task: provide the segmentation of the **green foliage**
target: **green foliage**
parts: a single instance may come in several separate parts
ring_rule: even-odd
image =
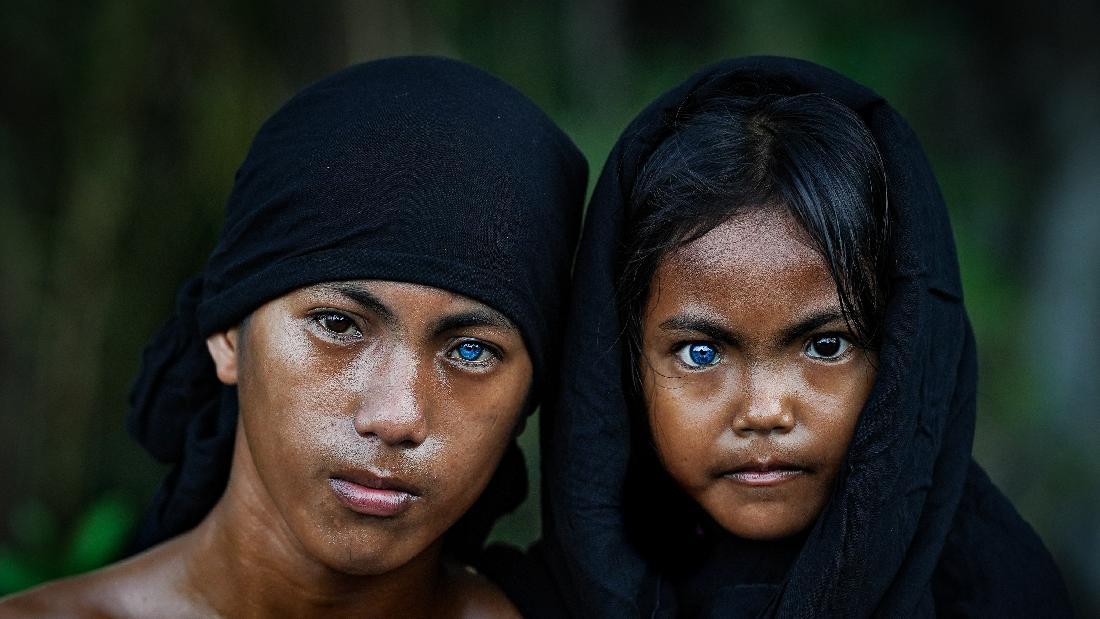
[[[119,496],[105,495],[93,502],[78,517],[69,531],[62,532],[57,517],[39,501],[32,499],[17,506],[10,515],[8,525],[12,539],[0,545],[0,596],[25,589],[45,581],[84,572],[106,564],[120,557],[136,522],[137,513],[133,503]]]

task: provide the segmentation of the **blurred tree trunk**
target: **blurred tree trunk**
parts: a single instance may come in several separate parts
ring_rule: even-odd
[[[997,132],[1018,136],[1009,151],[1021,164],[1015,184],[1026,192],[1016,199],[1012,226],[1006,229],[1023,305],[1014,309],[1016,331],[999,334],[1003,339],[1002,356],[984,359],[983,371],[1005,361],[1004,352],[1023,359],[1016,386],[1027,385],[1002,420],[1000,433],[1014,437],[1000,442],[998,452],[989,454],[1000,466],[999,483],[1038,530],[1057,557],[1082,617],[1100,613],[1100,512],[1100,462],[1094,455],[1100,436],[1100,242],[1100,49],[1096,37],[1100,4],[1056,0],[1040,7],[1019,3],[1009,7],[999,4],[976,10],[982,49],[987,51],[985,70],[976,76],[993,95],[983,105],[1002,120]],[[990,144],[1005,140],[990,134]]]
[[[1100,585],[1100,479],[1100,460],[1096,456],[1096,445],[1100,443],[1100,173],[1100,77],[1100,62],[1087,58],[1058,84],[1049,84],[1056,94],[1047,98],[1047,118],[1057,158],[1056,169],[1035,210],[1043,213],[1031,254],[1036,257],[1029,277],[1033,303],[1025,341],[1035,345],[1030,364],[1049,397],[1038,412],[1055,432],[1029,441],[1030,453],[1023,467],[1043,463],[1046,483],[1030,491],[1048,506],[1042,523],[1048,538],[1070,562],[1061,566],[1083,601],[1085,591],[1097,592]],[[1084,617],[1100,611],[1100,600],[1092,599],[1093,608],[1078,608]],[[1068,484],[1058,482],[1067,475],[1071,477]]]
[[[4,130],[0,135],[0,184],[3,260],[0,282],[10,293],[0,314],[1,429],[6,439],[0,462],[7,479],[0,491],[0,514],[10,514],[14,505],[33,496],[68,521],[96,494],[126,478],[149,491],[161,470],[124,435],[125,394],[137,368],[141,344],[170,313],[176,287],[200,265],[212,246],[235,170],[260,122],[292,91],[344,63],[344,27],[333,11],[309,10],[272,28],[265,15],[302,10],[290,1],[214,8],[185,2],[103,0],[78,7],[28,2],[4,6],[3,38]]]
[[[1033,366],[1052,396],[1045,410],[1058,432],[1043,442],[1043,447],[1034,451],[1034,461],[1048,463],[1050,483],[1039,493],[1049,505],[1048,528],[1058,537],[1054,540],[1075,562],[1063,567],[1077,585],[1095,591],[1100,587],[1100,489],[1100,460],[1096,456],[1096,445],[1100,443],[1100,301],[1100,145],[1100,96],[1075,97],[1075,109],[1069,112],[1062,136],[1064,158],[1044,203],[1050,216],[1040,231],[1039,260],[1033,278],[1035,306],[1027,340],[1035,343],[1039,349]],[[1074,478],[1067,488],[1053,481],[1067,474]],[[1057,364],[1046,363],[1051,357],[1060,360]]]

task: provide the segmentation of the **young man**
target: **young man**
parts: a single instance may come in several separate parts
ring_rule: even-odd
[[[154,455],[175,465],[140,536],[148,551],[96,572],[41,587],[0,602],[0,615],[58,614],[125,616],[292,615],[428,616],[515,615],[515,609],[494,585],[464,568],[496,517],[523,499],[523,476],[513,437],[540,396],[540,379],[551,367],[586,180],[586,163],[573,145],[530,101],[504,83],[472,67],[444,59],[399,57],[356,66],[331,76],[296,95],[262,127],[237,177],[221,239],[204,272],[182,289],[177,314],[147,348],[142,374],[135,386],[131,430]]]

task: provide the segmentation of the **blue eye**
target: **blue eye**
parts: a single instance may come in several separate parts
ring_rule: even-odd
[[[464,342],[458,345],[455,350],[460,358],[466,361],[476,361],[480,359],[485,352],[484,348],[481,344],[474,342]]]
[[[457,361],[470,364],[485,365],[489,364],[499,355],[490,346],[482,342],[475,340],[465,340],[457,343],[447,352],[447,356]]]
[[[677,351],[677,355],[684,364],[692,368],[701,368],[715,365],[720,359],[720,355],[718,350],[715,346],[705,343],[696,342],[686,344]]]

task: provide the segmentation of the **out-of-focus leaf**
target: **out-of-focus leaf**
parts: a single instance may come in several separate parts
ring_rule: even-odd
[[[39,572],[28,562],[7,546],[2,546],[0,550],[0,596],[16,592],[28,588],[45,580],[47,576]]]
[[[66,573],[78,573],[101,566],[120,556],[136,520],[136,512],[133,504],[117,496],[105,496],[93,503],[81,517],[74,529],[62,563]]]

